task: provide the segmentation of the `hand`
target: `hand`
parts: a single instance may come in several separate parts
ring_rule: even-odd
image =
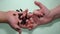
[[[8,24],[14,29],[19,32],[21,32],[21,30],[19,29],[21,29],[18,24],[18,23],[20,20],[18,18],[18,13],[20,13],[12,10],[10,11],[8,11],[6,15],[7,16]]]
[[[52,18],[51,15],[49,15],[50,14],[50,10],[48,10],[43,4],[40,3],[40,2],[37,2],[35,1],[35,3],[40,9],[38,9],[34,11],[33,14],[37,15],[38,16],[40,15],[40,11],[44,16],[39,18],[38,17],[35,17],[38,18],[39,21],[36,21],[36,23],[45,24],[48,23],[49,21],[51,21]],[[34,17],[34,16],[33,16]],[[34,18],[35,19],[35,18]]]
[[[36,26],[36,23],[35,22],[33,22],[33,19],[31,18],[34,15],[32,13],[28,13],[28,10],[26,10],[23,12],[23,15],[21,17],[23,18],[24,17],[26,16],[28,19],[26,19],[26,24],[19,24],[21,28],[27,28],[28,29],[31,30],[31,28],[35,28],[33,26]],[[42,14],[42,13],[41,14]],[[27,16],[26,15],[27,15]],[[42,15],[41,15],[42,16]]]
[[[38,9],[33,12],[33,16],[31,17],[33,21],[35,24],[32,25],[33,28],[30,29],[32,29],[39,25],[46,24],[51,21],[52,21],[53,17],[53,16],[50,15],[50,10],[47,9],[44,5],[39,2],[35,1],[35,5],[36,5],[41,9]],[[43,15],[42,17],[40,16]]]
[[[27,29],[31,30],[33,24],[36,24],[34,22],[32,22],[32,19],[30,18],[32,16],[32,13],[28,13],[28,10],[25,10],[24,12],[22,12],[22,16],[20,18],[23,18],[22,20],[22,22],[24,22],[23,19],[26,19],[26,23],[24,24],[24,23],[21,23],[19,25],[21,28],[27,28]],[[24,18],[26,16],[27,18]]]

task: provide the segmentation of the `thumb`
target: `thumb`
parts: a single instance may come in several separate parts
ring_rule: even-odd
[[[36,1],[34,2],[36,6],[37,5],[39,8],[43,9],[41,8],[45,8],[45,6],[41,3]]]

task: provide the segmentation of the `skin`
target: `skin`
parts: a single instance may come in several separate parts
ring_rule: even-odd
[[[42,19],[42,18],[39,18],[37,16],[41,16],[42,15],[42,16],[46,16],[46,18],[50,18],[50,17],[47,17],[48,14],[49,14],[49,10],[43,5],[40,3],[36,1],[34,3],[35,3],[35,5],[37,5],[39,8],[41,8],[41,9],[36,9],[36,10],[34,10],[33,14],[29,14],[29,13],[27,13],[29,17],[30,16],[31,18],[27,20],[27,22],[28,23],[27,26],[26,25],[24,25],[25,28],[28,28],[30,30],[36,27],[38,24],[44,24],[44,23],[42,23],[42,21],[40,21],[39,19]],[[43,15],[43,13],[46,15]],[[39,22],[41,22],[39,23]],[[45,18],[45,17],[44,17]],[[47,20],[47,19],[46,19]],[[50,21],[50,20],[49,21]],[[22,26],[23,27],[23,26]]]
[[[60,6],[57,7],[51,10],[50,10],[44,6],[44,5],[39,2],[36,1],[34,2],[36,6],[37,5],[40,9],[35,9],[33,13],[28,13],[28,10],[26,10],[23,12],[21,13],[23,14],[20,18],[26,17],[25,16],[27,13],[27,17],[31,17],[28,19],[26,19],[26,23],[28,24],[23,25],[19,24],[18,26],[18,21],[20,24],[22,20],[19,20],[18,16],[19,15],[17,14],[22,12],[17,12],[12,10],[7,12],[0,11],[0,17],[1,15],[0,19],[0,23],[7,23],[14,29],[20,33],[18,34],[21,34],[21,28],[26,28],[30,30],[33,29],[39,25],[47,24],[48,23],[55,19],[60,18]],[[42,14],[43,17],[41,17]],[[14,14],[16,15],[13,15]],[[43,15],[44,14],[46,15]],[[39,17],[38,18],[38,16],[39,16]]]
[[[7,12],[0,11],[0,17],[1,15],[0,19],[0,23],[6,23],[10,25],[13,29],[19,32],[19,34],[21,34],[22,31],[21,30],[22,26],[20,25],[20,26],[18,25],[22,22],[20,21],[23,21],[18,18],[18,14],[23,14],[20,18],[24,17],[27,13],[28,10],[26,8],[26,10],[22,12],[18,12],[13,10],[11,10]],[[19,24],[17,23],[19,22]]]
[[[18,18],[18,13],[20,13],[12,10],[11,10],[7,12],[6,17],[6,18],[8,22],[7,23],[14,29],[19,32],[21,31],[20,27],[19,27],[18,23],[20,20]],[[16,15],[13,15],[14,14]]]
[[[6,12],[4,12],[0,11],[0,17],[1,15],[0,19],[0,23],[4,22],[5,24],[7,21],[6,16],[3,15],[6,15]]]
[[[50,10],[44,6],[44,5],[39,2],[36,1],[34,2],[36,6],[37,5],[40,9],[38,9],[34,10],[33,15],[31,18],[32,18],[33,23],[34,23],[36,24],[32,24],[32,28],[30,26],[30,29],[32,29],[36,27],[39,25],[47,24],[53,20],[59,18],[60,18],[60,6],[58,6],[55,8],[51,10]],[[42,15],[44,16],[39,18],[38,16],[40,15],[44,14],[46,15]],[[41,14],[41,13],[42,13],[43,14]],[[28,25],[28,27],[29,27],[29,26]]]
[[[51,11],[47,9],[44,5],[39,2],[35,2],[35,4],[41,8],[40,11],[38,11],[37,10],[33,13],[37,15],[37,11],[39,13],[40,12],[46,13],[45,14],[45,15],[39,19],[39,21],[36,21],[38,24],[39,22],[40,21],[40,24],[44,24],[48,23],[54,19],[59,18],[60,16],[60,6],[57,7],[51,10]],[[38,19],[37,16],[36,18]],[[41,22],[42,21],[44,22]]]
[[[18,13],[20,13],[12,10],[11,10],[7,12],[0,11],[0,17],[1,15],[0,19],[0,23],[7,23],[15,30],[19,32],[21,32],[21,29],[19,25],[18,24],[19,20],[20,21],[18,18]],[[14,14],[16,15],[13,15]]]
[[[21,13],[19,12],[18,12],[11,10],[7,12],[5,12],[1,11],[0,14],[1,18],[0,16],[0,22],[3,23],[4,22],[5,24],[5,22],[9,24],[10,26],[21,34],[21,28],[26,28],[30,29],[35,27],[34,26],[38,25],[33,21],[31,14],[32,15],[34,15],[26,12],[29,10],[25,10],[23,13],[22,11],[23,15],[19,18],[25,17],[26,14],[29,15],[27,16],[32,18],[26,20],[27,24],[28,25],[20,25],[22,24],[18,25],[19,24],[17,23],[22,21],[18,19],[18,13]],[[38,13],[41,15],[38,16],[42,15],[42,12]],[[16,15],[13,15],[14,14]],[[32,27],[32,26],[33,26],[33,27]]]
[[[31,14],[27,13],[28,15],[29,17],[30,15],[30,19],[27,20],[27,24],[28,23],[26,27],[26,25],[22,25],[23,28],[26,28],[30,30],[31,30],[38,26],[39,25],[47,24],[54,20],[55,19],[59,18],[60,16],[60,6],[58,6],[55,8],[51,10],[50,10],[44,6],[44,5],[39,2],[36,1],[34,2],[36,6],[37,5],[40,9],[35,9],[33,13]],[[43,17],[41,17],[42,14]],[[41,18],[38,17],[39,15],[40,17]],[[43,15],[44,14],[46,15]],[[25,27],[23,27],[23,26],[24,26]]]

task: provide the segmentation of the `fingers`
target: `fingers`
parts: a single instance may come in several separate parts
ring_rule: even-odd
[[[30,20],[29,30],[32,30],[34,27],[35,22],[34,21],[31,17]]]
[[[36,5],[40,8],[42,9],[38,9],[33,12],[33,14],[37,15],[39,18],[44,16],[46,11],[49,10],[41,3],[36,1],[34,2],[35,4]]]
[[[21,34],[21,32],[18,33]]]
[[[41,3],[36,1],[34,2],[35,4],[36,5],[40,8],[42,9],[46,7]]]
[[[33,25],[31,21],[29,20],[27,20],[27,24],[28,22],[27,27],[29,30],[34,29],[32,27]]]
[[[40,23],[40,18],[36,17],[38,16],[33,15],[32,17],[33,21],[37,24]]]
[[[27,26],[28,29],[31,30],[35,28],[36,26],[36,24],[32,18],[28,19],[30,20],[27,20],[28,25]]]
[[[21,32],[21,29],[18,24],[10,24],[12,28],[19,32]]]
[[[27,16],[28,19],[34,15],[32,13],[28,13]]]
[[[24,12],[23,10],[23,15],[20,17],[22,18],[26,16],[28,11],[28,10],[27,8]]]
[[[18,32],[19,32],[19,34],[21,34],[21,32],[22,32],[20,27],[17,25],[14,26],[13,24],[13,28]]]
[[[25,25],[24,25],[20,24],[18,25],[22,28],[27,28],[25,23]]]
[[[20,25],[22,24],[18,25],[23,28],[28,28],[30,30],[34,28],[35,28],[36,25],[37,27],[36,22],[33,22],[32,18],[31,21],[26,22],[28,23],[26,27],[26,23],[25,25]],[[30,16],[29,17],[33,15],[34,14],[28,14],[27,15],[28,9],[24,11],[22,17],[22,18],[26,16],[26,15]],[[38,15],[38,13],[42,15],[42,13],[36,12]],[[36,21],[36,20],[37,19],[33,20]],[[37,11],[39,11],[38,9]],[[16,26],[15,25],[15,27],[16,27]]]
[[[38,24],[35,22],[34,22],[33,18],[29,18],[31,19],[27,20],[28,25],[27,26],[28,29],[31,30],[35,28]]]
[[[37,16],[43,16],[43,14],[41,10],[38,11],[38,9],[36,10],[34,10],[33,14]]]

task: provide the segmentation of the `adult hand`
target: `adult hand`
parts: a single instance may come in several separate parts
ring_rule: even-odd
[[[33,23],[36,23],[32,25],[32,28],[30,26],[30,29],[32,29],[34,28],[39,25],[46,24],[51,21],[52,21],[53,17],[52,15],[51,17],[50,10],[47,9],[44,5],[39,2],[36,1],[34,2],[36,6],[37,5],[40,9],[34,10],[33,15],[31,18]],[[42,15],[44,16],[41,16]]]

